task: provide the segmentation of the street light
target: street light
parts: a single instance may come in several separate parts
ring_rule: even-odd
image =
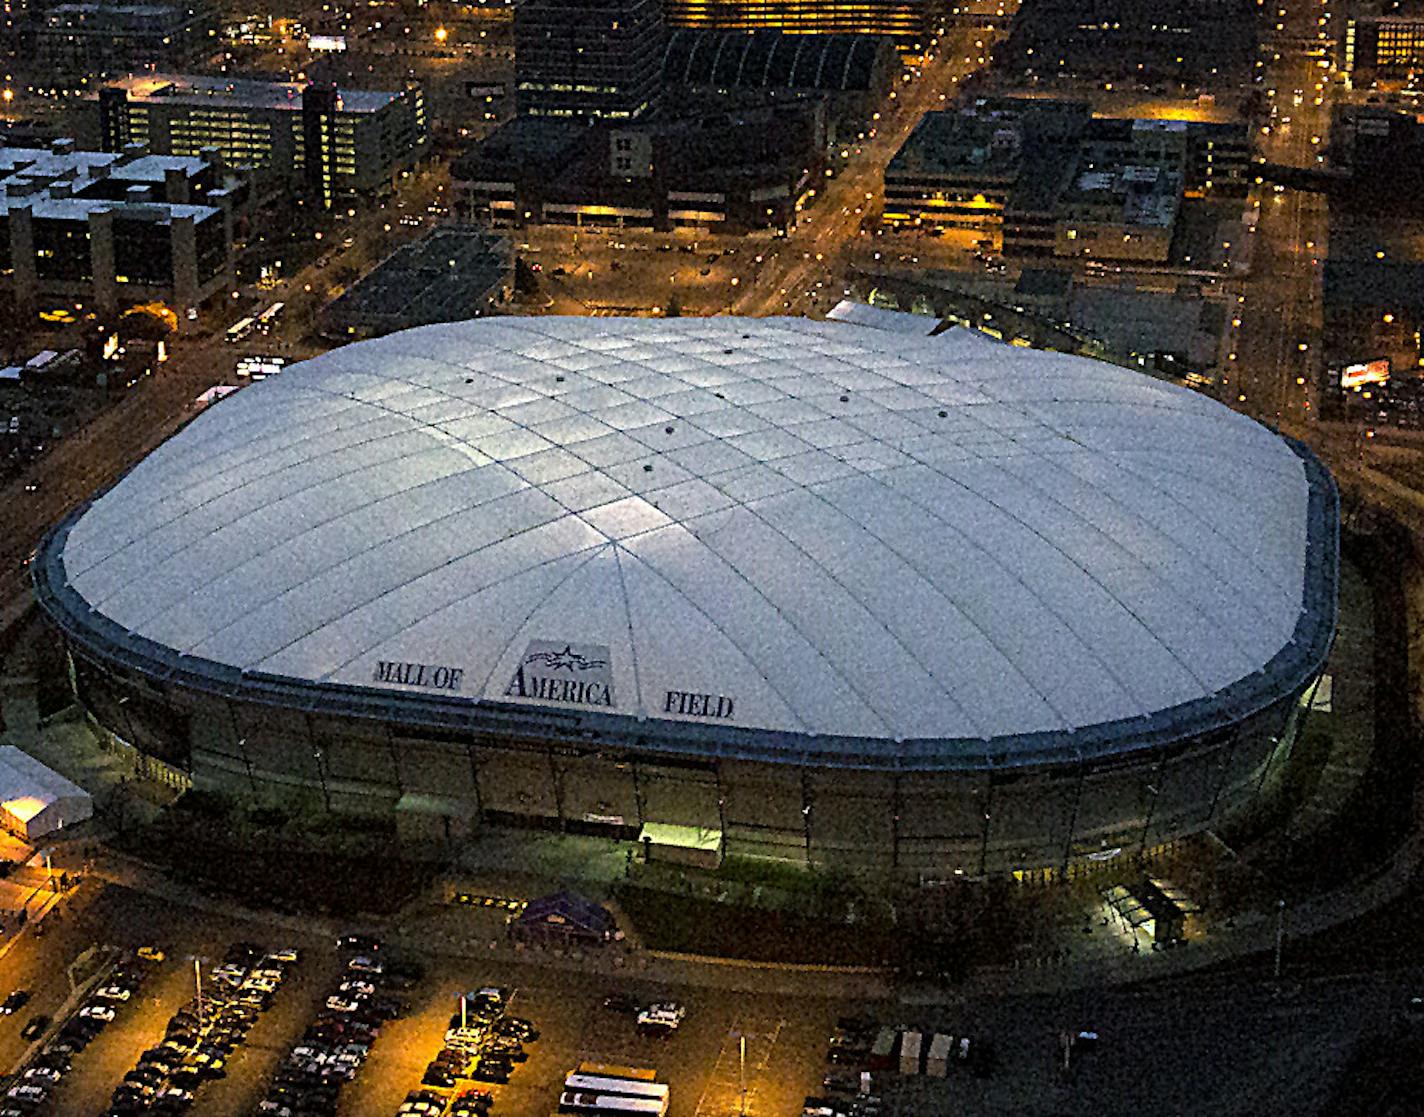
[[[201,966],[201,959],[197,955],[193,958],[195,981],[198,1023],[200,1029],[204,1027],[204,1017]]]
[[[746,1035],[739,1035],[740,1092],[740,1106],[739,1113],[740,1117],[747,1117],[747,1098],[746,1057]]]

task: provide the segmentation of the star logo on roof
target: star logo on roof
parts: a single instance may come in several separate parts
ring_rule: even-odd
[[[590,659],[572,651],[571,644],[566,644],[564,649],[556,651],[546,651],[530,654],[523,660],[526,665],[539,664],[552,671],[561,669],[583,671],[606,667],[608,660]]]

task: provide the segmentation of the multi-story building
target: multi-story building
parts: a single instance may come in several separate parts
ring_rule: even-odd
[[[1252,76],[1257,55],[1259,6],[1256,0],[1100,0],[1023,0],[1006,41],[995,53],[995,67],[1030,81],[1073,80],[1136,80],[1146,83],[1176,81],[1195,86],[1226,87]]]
[[[419,158],[429,144],[422,90],[414,83],[399,91],[348,90],[329,86],[184,75],[151,75],[124,79],[98,91],[100,145],[110,152],[139,141],[156,153],[187,156],[213,146],[230,164],[248,167],[258,177],[299,188],[328,208],[341,197],[378,191]]]
[[[891,37],[907,62],[922,58],[945,33],[949,5],[940,0],[849,0],[843,3],[827,3],[822,0],[666,0],[667,23],[674,28],[701,28],[740,32],[775,31],[795,35],[874,35]]]
[[[1007,255],[1166,261],[1182,200],[1186,197],[1235,197],[1250,189],[1250,142],[1245,125],[1090,117],[1085,103],[1042,99],[979,98],[950,111],[927,114],[886,168],[883,219],[888,225],[968,229]]]
[[[888,224],[962,228],[980,231],[997,243],[1004,229],[1007,209],[1015,215],[1015,222],[1035,226],[1041,223],[1031,216],[1046,208],[1051,212],[1059,188],[1057,178],[1071,168],[1073,146],[1089,121],[1090,111],[1086,103],[1004,98],[979,98],[951,111],[927,113],[886,167],[883,220]],[[1021,182],[1032,184],[1038,197],[1012,197]]]
[[[1415,14],[1354,15],[1347,19],[1339,48],[1340,62],[1348,83],[1356,87],[1368,87],[1380,82],[1404,82],[1424,71],[1424,15]]]
[[[147,0],[131,3],[108,3],[101,0],[78,0],[48,6],[36,20],[34,31],[34,54],[39,66],[61,81],[79,80],[85,84],[104,75],[187,66],[216,50],[219,21],[216,5],[210,0]]]
[[[705,30],[681,29],[671,32],[662,68],[662,79],[669,92],[686,92],[697,96],[722,90],[761,91],[772,97],[812,96],[826,98],[828,122],[834,133],[853,135],[864,130],[875,113],[883,107],[902,70],[892,40],[884,36],[858,35],[792,36],[773,31],[746,33]]]
[[[76,150],[71,140],[61,140],[46,149],[0,148],[0,295],[33,312],[52,299],[67,307],[79,302],[106,314],[142,302],[164,301],[182,313],[231,288],[233,278],[232,209],[241,192],[213,151],[200,158],[151,155],[135,144],[119,154]]]
[[[650,114],[656,107],[666,36],[661,0],[526,0],[516,8],[514,25],[517,110],[521,115],[630,121]]]
[[[451,166],[457,213],[468,219],[504,226],[548,223],[665,229],[692,227],[735,233],[788,226],[823,170],[825,143],[824,105],[819,99],[796,99],[783,104],[750,106],[616,126],[584,127],[575,122],[524,117],[509,123]]]

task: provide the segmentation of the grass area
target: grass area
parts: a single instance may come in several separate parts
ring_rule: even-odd
[[[152,826],[126,829],[115,840],[137,855],[164,863],[174,878],[216,895],[261,908],[346,918],[386,915],[399,909],[430,885],[435,869],[429,864],[402,859],[392,852],[393,823],[383,819],[371,823],[320,813],[300,817],[272,807],[244,809],[216,795],[192,790]]]
[[[839,965],[881,965],[887,960],[892,941],[891,927],[885,923],[838,924],[797,915],[727,905],[624,884],[616,890],[619,905],[650,948],[766,962]]]

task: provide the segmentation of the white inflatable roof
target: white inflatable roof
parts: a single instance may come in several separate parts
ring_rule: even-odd
[[[1309,485],[1301,458],[1272,432],[1210,400],[1107,363],[993,344],[961,331],[921,338],[848,324],[724,318],[658,320],[496,318],[422,328],[335,350],[221,401],[155,452],[77,519],[61,555],[70,585],[96,610],[132,633],[199,659],[293,679],[799,733],[867,738],[983,738],[1076,728],[1139,716],[1213,695],[1264,666],[1290,641],[1303,607]]]

